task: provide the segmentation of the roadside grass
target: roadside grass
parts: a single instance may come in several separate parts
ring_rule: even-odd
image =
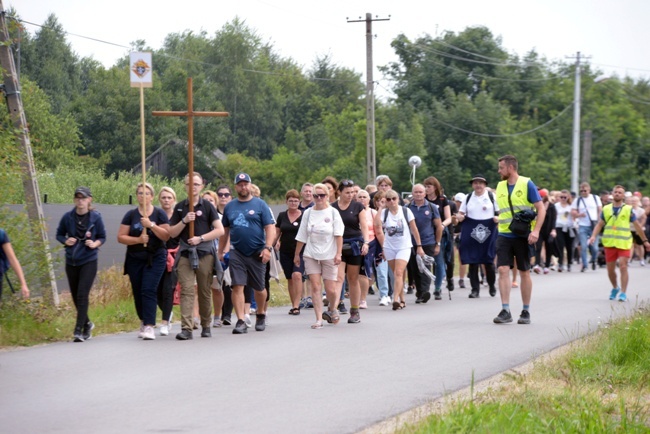
[[[506,380],[479,393],[472,392],[470,398],[462,398],[446,403],[441,411],[430,415],[419,423],[403,425],[397,432],[402,433],[593,433],[650,433],[650,308],[642,307],[632,316],[606,325],[588,337],[574,343],[568,351],[554,358],[547,358],[535,364],[532,370],[526,374],[514,373],[506,376]]]
[[[49,306],[41,297],[24,300],[6,291],[0,304],[0,348],[20,346],[30,346],[47,343],[71,340],[76,319],[76,312],[69,293],[62,294],[59,307]],[[121,267],[115,266],[99,272],[90,295],[89,317],[95,324],[93,336],[138,330],[140,324],[136,314],[128,276],[123,275]],[[271,280],[271,307],[290,305],[286,279],[278,282]],[[180,306],[174,306],[174,318],[180,319]]]

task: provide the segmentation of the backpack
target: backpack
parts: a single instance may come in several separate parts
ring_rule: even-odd
[[[488,192],[489,198],[492,203],[494,211],[494,215],[497,216],[499,213],[496,209],[495,199],[493,194],[490,190],[486,191]],[[465,204],[466,206],[466,211],[467,209],[468,203],[473,193],[473,191],[467,195]]]
[[[406,206],[401,206],[403,212],[404,218],[407,224],[408,224],[408,219],[407,215]],[[384,215],[382,223],[385,225],[389,211],[387,207],[385,210],[386,211]]]

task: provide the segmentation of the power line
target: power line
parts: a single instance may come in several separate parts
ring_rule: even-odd
[[[555,121],[567,112],[569,108],[571,108],[574,102],[572,102],[567,106],[557,115],[545,123],[541,125],[530,130],[525,131],[516,133],[508,134],[490,134],[477,132],[464,129],[453,125],[436,118],[432,118],[434,121],[453,129],[470,134],[478,136],[495,138],[499,138],[514,137],[528,134],[534,132],[543,128],[549,125]]]

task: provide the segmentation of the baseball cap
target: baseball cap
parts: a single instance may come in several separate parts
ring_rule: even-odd
[[[461,192],[459,192],[454,196],[454,200],[458,202],[462,202],[465,201],[466,197],[466,194]]]
[[[88,187],[80,186],[75,191],[74,196],[81,195],[84,197],[92,197],[92,195],[90,190]]]
[[[243,173],[239,173],[235,178],[234,183],[236,184],[243,181],[246,182],[252,182],[250,177],[248,174],[241,172]]]

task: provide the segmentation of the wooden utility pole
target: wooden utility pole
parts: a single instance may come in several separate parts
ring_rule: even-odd
[[[32,229],[40,234],[48,267],[49,272],[43,276],[43,287],[50,287],[51,291],[43,290],[43,296],[55,306],[59,304],[59,299],[54,271],[52,265],[47,232],[45,226],[45,220],[40,197],[32,151],[29,137],[27,123],[21,99],[19,83],[11,47],[11,42],[6,21],[6,14],[2,1],[0,0],[0,65],[2,69],[5,95],[11,118],[18,135],[18,140],[23,154],[20,163],[22,180],[28,216]]]
[[[366,65],[367,71],[366,75],[367,79],[366,81],[367,125],[367,184],[375,183],[376,173],[375,126],[374,105],[374,87],[373,72],[372,21],[387,21],[391,18],[372,18],[371,13],[366,13],[365,20],[350,20],[348,19],[347,23],[366,22]]]

